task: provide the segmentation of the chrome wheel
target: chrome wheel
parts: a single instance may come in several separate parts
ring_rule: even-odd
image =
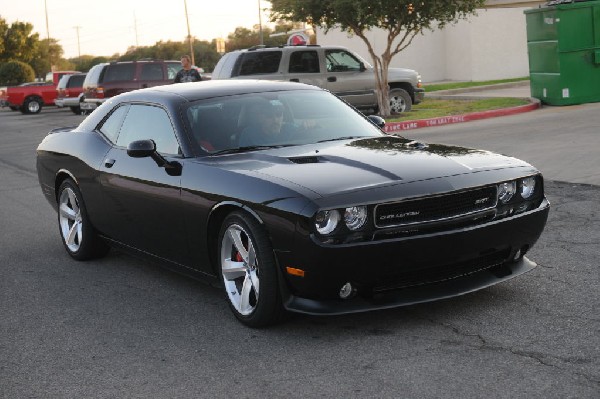
[[[221,243],[221,262],[222,276],[226,293],[232,306],[240,315],[247,316],[253,313],[257,306],[259,299],[260,286],[259,271],[259,263],[254,244],[248,233],[238,224],[232,224],[228,226],[223,235]]]
[[[28,113],[35,114],[35,113],[39,113],[41,111],[42,105],[41,101],[36,99],[31,99],[26,101],[25,105]]]
[[[390,106],[390,110],[391,114],[399,114],[403,112],[410,111],[412,107],[412,101],[410,96],[405,90],[401,89],[392,89],[389,94]]]
[[[83,231],[83,227],[81,210],[76,196],[74,192],[70,187],[66,187],[60,194],[59,203],[59,222],[61,234],[65,244],[70,252],[76,252],[79,250],[82,243]]]
[[[97,234],[89,220],[86,207],[81,193],[75,182],[71,179],[66,179],[60,186],[58,192],[58,219],[59,231],[63,243],[66,250],[70,256],[77,260],[86,260],[104,256],[109,250],[108,246]]]

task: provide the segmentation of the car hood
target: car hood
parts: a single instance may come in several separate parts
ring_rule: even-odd
[[[401,68],[388,68],[388,80],[389,82],[409,80],[415,87],[419,79],[417,71],[411,69]]]
[[[392,136],[385,137],[339,141],[240,154],[235,154],[218,157],[219,167],[271,181],[276,181],[291,188],[300,186],[311,191],[320,197],[324,197],[419,181],[428,181],[437,180],[438,188],[440,180],[450,182],[452,177],[468,175],[480,175],[470,180],[477,186],[484,172],[523,168],[530,169],[533,174],[536,170],[532,166],[518,159],[476,149],[434,144],[427,144]],[[504,173],[496,173],[498,182],[506,178]],[[450,183],[446,190],[457,189],[456,183]],[[490,183],[490,175],[483,179],[486,183]]]

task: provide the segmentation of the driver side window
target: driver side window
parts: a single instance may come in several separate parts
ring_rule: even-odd
[[[327,70],[329,72],[359,71],[361,70],[361,62],[349,52],[344,50],[339,50],[326,50]]]
[[[164,109],[155,106],[136,104],[131,105],[121,128],[116,145],[126,147],[133,141],[150,139],[154,140],[158,152],[166,154],[176,155],[180,153],[180,148],[169,117]]]

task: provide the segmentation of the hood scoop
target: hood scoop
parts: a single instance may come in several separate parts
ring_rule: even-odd
[[[428,144],[420,142],[414,140],[407,143],[406,142],[406,146],[409,148],[418,149],[426,149],[430,146]]]
[[[294,157],[288,158],[288,160],[294,163],[299,164],[311,164],[320,163],[321,161],[320,157],[314,156],[302,156],[300,157]]]

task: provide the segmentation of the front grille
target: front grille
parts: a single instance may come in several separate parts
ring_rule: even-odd
[[[287,158],[292,162],[298,164],[303,164],[318,163],[320,162],[318,157],[314,156],[307,156],[303,157],[297,157]]]
[[[465,276],[484,270],[493,268],[502,264],[507,261],[510,251],[507,249],[483,255],[477,258],[455,263],[435,266],[435,267],[387,273],[379,277],[379,282],[375,284],[372,290],[374,294],[392,290],[414,286],[435,283]]]
[[[378,205],[375,209],[375,225],[379,228],[394,227],[449,220],[495,208],[497,200],[497,189],[495,185],[437,196],[408,200],[396,203]]]

